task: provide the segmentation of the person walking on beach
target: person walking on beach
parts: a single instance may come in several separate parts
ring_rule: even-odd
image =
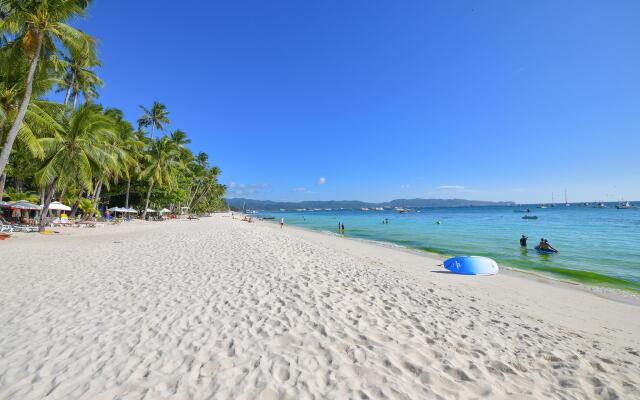
[[[345,231],[345,227],[343,223],[341,225],[341,231],[343,232],[341,232],[344,236]]]
[[[338,222],[338,233],[341,233],[341,224],[342,223]]]
[[[520,239],[520,246],[523,247],[527,247],[527,241],[528,237],[524,235],[522,235]]]
[[[283,228],[284,222],[284,217],[281,217],[280,222],[280,227]]]

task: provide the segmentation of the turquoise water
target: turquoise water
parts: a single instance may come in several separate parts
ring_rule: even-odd
[[[575,206],[538,209],[533,206],[501,207],[443,208],[418,209],[415,213],[402,214],[392,210],[378,211],[348,211],[262,212],[261,216],[285,217],[286,223],[322,231],[337,232],[338,221],[345,224],[346,236],[393,243],[407,247],[448,255],[483,255],[493,258],[501,265],[533,271],[579,282],[640,291],[640,208],[619,210],[614,208],[597,209]],[[546,238],[560,252],[552,255],[541,255],[533,249],[541,237]],[[539,218],[535,220],[523,220],[520,210],[528,208]],[[521,249],[518,242],[521,234],[529,236],[528,249]],[[389,218],[389,224],[381,224],[384,218]]]

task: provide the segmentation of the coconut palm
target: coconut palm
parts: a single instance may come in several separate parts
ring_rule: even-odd
[[[140,176],[148,183],[148,187],[142,219],[145,219],[149,205],[150,197],[154,186],[167,186],[170,190],[173,185],[179,172],[185,170],[185,166],[180,159],[180,147],[167,137],[163,137],[156,140],[151,141],[149,148],[144,157],[145,165]]]
[[[171,122],[168,118],[169,113],[167,110],[165,105],[157,101],[154,101],[150,110],[143,106],[139,106],[143,111],[143,115],[138,120],[138,128],[151,127],[151,135],[150,137],[153,141],[156,128],[159,130],[164,130],[165,125],[169,124]]]
[[[91,188],[95,172],[113,168],[116,162],[111,152],[110,144],[114,138],[113,121],[102,113],[101,107],[90,103],[86,103],[63,119],[62,130],[53,137],[39,139],[45,153],[45,159],[42,166],[35,174],[36,180],[40,186],[46,188],[44,205],[41,214],[40,229],[43,229],[49,205],[53,197],[55,189],[74,184],[87,188]]]
[[[134,173],[140,173],[139,162],[145,145],[145,141],[141,140],[134,130],[132,125],[124,119],[123,111],[116,109],[107,109],[104,113],[114,121],[114,128],[115,134],[112,146],[117,162],[120,167],[118,173],[115,177],[117,182],[117,178],[124,177],[127,181],[125,203],[125,208],[129,208],[129,202],[131,182]]]
[[[24,72],[28,67],[29,63],[22,58],[22,50],[14,44],[5,46],[0,48],[0,144],[5,143],[20,106],[21,100],[24,96],[26,78]],[[32,99],[28,106],[22,123],[16,136],[13,150],[18,150],[21,145],[33,158],[40,159],[44,156],[37,138],[52,134],[55,130],[60,129],[55,119],[62,109],[58,103],[37,99]],[[55,77],[50,74],[51,70],[45,65],[41,65],[34,77],[33,81],[32,90],[35,96],[46,93],[56,81]],[[0,175],[0,198],[2,198],[4,184],[10,164],[15,157],[15,151],[10,155],[9,163]],[[33,160],[26,160],[28,166]]]
[[[44,1],[28,0],[1,0],[1,7],[5,16],[0,21],[0,35],[5,38],[10,37],[16,43],[20,42],[23,52],[23,57],[29,60],[29,67],[26,74],[25,88],[21,102],[0,154],[0,174],[2,174],[9,159],[12,147],[17,135],[20,130],[32,96],[34,77],[39,64],[42,58],[57,58],[59,44],[75,53],[90,56],[94,51],[94,40],[88,35],[66,23],[69,20],[83,15],[89,0],[48,0]]]
[[[90,101],[98,97],[97,88],[103,85],[103,81],[96,75],[92,68],[101,65],[99,61],[80,54],[73,54],[69,56],[63,54],[62,59],[67,64],[65,77],[59,85],[57,92],[65,91],[65,96],[64,105],[68,106],[72,97],[73,99],[73,109],[76,109],[77,100],[80,93],[86,100]]]

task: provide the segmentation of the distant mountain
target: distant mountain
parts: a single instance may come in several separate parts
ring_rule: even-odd
[[[284,202],[238,198],[226,199],[227,203],[231,208],[239,210],[243,209],[262,210],[276,210],[283,209],[287,210],[304,209],[327,209],[325,208],[338,209],[342,208],[349,209],[384,207],[430,208],[441,207],[464,207],[487,206],[506,206],[515,205],[515,202],[498,202],[458,199],[398,199],[387,202],[379,203],[368,203],[370,202],[344,200],[340,201],[318,201]]]

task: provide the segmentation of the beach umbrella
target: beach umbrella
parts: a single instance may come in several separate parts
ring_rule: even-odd
[[[160,213],[167,213],[172,211],[166,208],[162,208],[164,209],[160,210]]]
[[[68,206],[61,203],[57,201],[53,202],[52,202],[49,207],[49,210],[62,211],[70,211],[71,209],[72,208]]]
[[[25,210],[41,210],[42,206],[34,204],[24,200],[20,200],[16,201],[10,202],[8,204],[10,208],[14,209]]]
[[[157,212],[155,210],[148,208],[146,210],[147,213],[152,212]]]
[[[11,206],[6,202],[2,201],[0,201],[0,202],[0,207],[7,207],[7,208]]]
[[[127,209],[119,207],[111,207],[113,208],[109,208],[108,211],[113,212],[126,212]]]
[[[124,212],[131,213],[137,213],[137,210],[136,210],[132,208],[126,208]]]

